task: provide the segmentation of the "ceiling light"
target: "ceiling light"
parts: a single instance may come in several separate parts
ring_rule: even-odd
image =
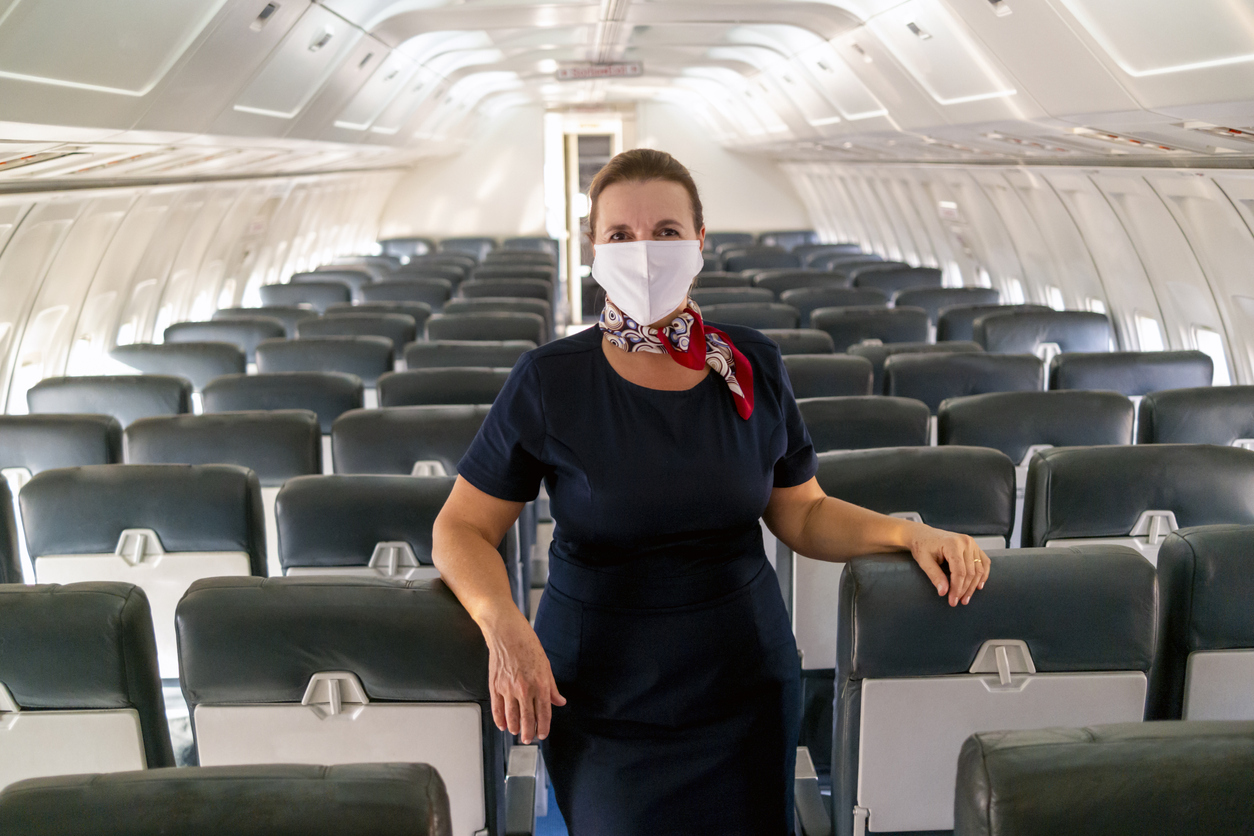
[[[555,59],[544,59],[538,62],[537,67],[538,71],[542,73],[554,73],[558,68],[558,63]]]

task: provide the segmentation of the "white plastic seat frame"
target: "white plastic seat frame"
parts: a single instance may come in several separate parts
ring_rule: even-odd
[[[1187,658],[1182,720],[1195,720],[1254,721],[1254,649],[1229,649],[1210,651],[1195,651]]]
[[[1142,512],[1127,535],[1114,537],[1090,538],[1062,538],[1045,542],[1045,547],[1054,547],[1067,548],[1075,546],[1105,545],[1118,545],[1130,547],[1138,552],[1156,567],[1158,553],[1162,543],[1169,534],[1179,528],[1174,512],[1169,510],[1147,510]]]
[[[294,566],[289,568],[285,574],[292,576],[325,575],[335,576],[380,577],[391,580],[425,580],[439,578],[439,571],[433,565],[425,565],[419,562],[409,543],[402,541],[386,541],[377,543],[370,559],[366,565],[354,566]]]
[[[19,495],[22,487],[34,477],[28,468],[0,468],[0,476],[4,479],[8,486],[12,502],[13,514],[16,527],[15,535],[18,541],[20,565],[24,584],[35,584],[35,576],[33,564],[30,557],[26,541],[19,500]]]

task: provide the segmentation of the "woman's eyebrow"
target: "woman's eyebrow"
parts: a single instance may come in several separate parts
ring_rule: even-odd
[[[655,228],[665,226],[679,226],[682,224],[680,222],[672,219],[666,219],[658,222],[655,226]]]

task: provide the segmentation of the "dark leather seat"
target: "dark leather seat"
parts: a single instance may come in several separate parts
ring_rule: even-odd
[[[111,358],[132,368],[142,374],[172,375],[184,378],[191,382],[194,391],[200,391],[212,378],[225,374],[242,373],[246,371],[247,360],[243,351],[235,345],[219,342],[196,342],[176,343],[150,344],[139,343],[117,346],[108,353]]]
[[[716,254],[706,250],[703,254],[703,265],[701,269],[701,274],[721,272],[723,267],[721,258]]]
[[[848,271],[854,267],[869,264],[890,263],[883,260],[882,256],[872,253],[859,253],[828,252],[812,254],[806,257],[806,266],[813,269],[840,272],[848,276]],[[902,263],[900,266],[909,266]]]
[[[1142,396],[1161,390],[1210,386],[1213,376],[1213,360],[1200,350],[1184,351],[1069,353],[1060,354],[1052,359],[1049,372],[1049,388],[1059,390],[1078,389],[1114,391],[1131,397]]]
[[[834,346],[831,336],[825,332],[815,329],[760,329],[761,333],[773,340],[777,345],[783,355],[798,354],[829,354],[834,353]]]
[[[832,338],[837,352],[845,352],[849,347],[867,340],[877,340],[883,343],[924,342],[928,336],[928,321],[927,312],[920,308],[893,308],[854,306],[848,307],[819,308],[811,313],[811,327],[827,332]]]
[[[506,252],[527,251],[539,251],[549,254],[554,261],[559,257],[559,244],[557,240],[546,236],[519,236],[505,239],[502,243],[502,250]]]
[[[292,338],[296,336],[296,324],[304,319],[317,318],[320,314],[311,307],[291,306],[264,306],[253,308],[244,308],[240,307],[219,309],[212,314],[212,321],[229,321],[241,319],[249,319],[253,317],[265,317],[277,319],[283,324],[286,338]]]
[[[824,244],[816,243],[797,246],[793,248],[792,252],[802,259],[803,264],[808,265],[810,261],[817,257],[825,255],[864,255],[861,249],[861,245],[856,243],[842,243]]]
[[[546,342],[546,321],[535,313],[503,313],[443,314],[433,315],[426,325],[426,339],[431,340],[484,340],[491,341],[514,340],[528,340],[538,345]]]
[[[990,352],[1014,354],[1019,353],[1035,353],[1045,344],[1056,344],[1061,352],[1109,352],[1114,342],[1113,331],[1105,314],[1082,311],[1051,311],[1045,312],[1024,311],[989,313],[979,317],[973,322],[973,339]]]
[[[847,355],[823,354],[804,355],[793,354],[782,357],[796,399],[847,396],[863,396],[872,394],[871,389],[872,371],[868,360]]]
[[[439,248],[440,253],[447,253],[467,255],[481,262],[488,253],[497,247],[495,238],[474,236],[441,238]]]
[[[375,277],[368,271],[355,269],[321,268],[316,271],[295,273],[290,276],[289,283],[294,284],[338,282],[348,285],[355,300],[361,300],[360,292],[362,288],[375,282]]]
[[[800,258],[778,247],[745,247],[721,253],[725,269],[731,272],[743,272],[747,270],[761,270],[777,268],[801,268]]]
[[[884,367],[884,393],[893,396],[914,398],[927,404],[934,414],[942,402],[948,398],[996,392],[1017,391],[1041,391],[1044,381],[1044,367],[1038,357],[1028,354],[1012,355],[977,352],[896,354],[887,358]]]
[[[761,246],[778,246],[789,252],[794,252],[797,247],[807,245],[818,245],[818,233],[813,230],[784,230],[782,231],[770,231],[759,234],[756,243]]]
[[[476,281],[513,281],[541,282],[546,286],[550,294],[556,279],[556,268],[550,265],[529,264],[525,265],[500,263],[496,264],[485,264],[474,269],[472,279]],[[542,298],[535,295],[539,288],[535,285],[524,285],[523,288],[529,288],[531,292],[515,293],[507,293],[496,290],[480,291],[480,295],[505,296],[512,295],[529,296],[533,298]]]
[[[1030,312],[1049,313],[1054,309],[1043,305],[981,305],[959,304],[942,308],[938,313],[936,337],[938,341],[955,340],[974,340],[974,321],[984,315],[994,313]]]
[[[415,340],[419,325],[412,316],[401,314],[338,313],[328,315],[316,320],[309,320],[298,324],[297,338],[345,336],[380,336],[391,341],[395,358],[399,359],[406,345]]]
[[[449,314],[506,313],[528,313],[540,316],[545,321],[546,337],[553,333],[553,308],[550,302],[540,298],[512,297],[474,297],[452,299],[444,305],[444,313]]]
[[[1247,832],[1254,817],[1254,723],[1176,723],[1118,724],[1081,728],[1063,728],[975,734],[964,743],[958,758],[954,836],[1025,836],[1050,833],[1082,833],[1088,836],[1176,836],[1180,834],[1237,834]]]
[[[472,341],[450,340],[440,341],[433,340],[416,342],[407,347],[405,353],[405,364],[408,369],[443,367],[470,367],[511,368],[522,354],[536,347],[536,343],[525,340],[501,341]]]
[[[324,833],[358,833],[376,836],[452,836],[447,792],[439,773],[427,764],[370,764],[330,766],[299,765],[233,766],[192,769],[174,769],[29,780],[0,794],[0,831],[35,836],[163,836],[174,833],[184,836],[307,836]]]
[[[517,276],[518,271],[512,271],[509,277],[492,278],[481,275],[483,268],[476,272],[476,278],[462,283],[457,290],[457,295],[463,298],[502,297],[532,298],[551,303],[553,291],[552,284],[545,279]]]
[[[822,271],[806,268],[786,268],[759,271],[752,276],[753,286],[770,290],[778,297],[787,291],[803,288],[834,287],[849,288],[849,278],[840,273]]]
[[[398,314],[410,316],[414,320],[419,330],[433,311],[432,306],[424,302],[408,301],[376,301],[351,304],[340,303],[329,307],[324,317],[332,317],[348,314]]]
[[[865,273],[890,270],[909,270],[918,269],[905,262],[870,258],[866,256],[858,256],[851,259],[846,259],[835,264],[833,268],[840,271],[848,276],[855,286],[857,286],[857,277]]]
[[[714,287],[702,288],[698,287],[691,290],[690,295],[691,300],[703,308],[710,305],[715,305],[745,303],[769,304],[775,302],[776,296],[771,290],[759,287]]]
[[[163,342],[168,343],[201,342],[223,342],[233,344],[243,351],[249,363],[255,362],[255,348],[262,340],[287,337],[287,329],[284,321],[276,317],[256,315],[252,316],[236,316],[208,321],[175,323],[167,327],[163,333]]]
[[[5,722],[5,756],[0,765],[0,787],[26,778],[174,766],[174,759],[163,703],[151,612],[143,590],[128,583],[96,582],[59,585],[0,584],[0,701]],[[0,816],[0,832],[28,834],[30,830],[6,828]]]
[[[798,405],[816,452],[887,447],[929,446],[929,414],[925,404],[912,399],[880,396],[854,396],[850,397],[813,397],[799,400]]]
[[[982,347],[977,343],[966,341],[951,341],[938,343],[918,342],[905,342],[901,343],[852,345],[848,349],[849,354],[864,357],[872,362],[874,373],[873,392],[877,394],[884,392],[884,365],[889,357],[900,354],[954,353],[959,352],[983,352]]]
[[[443,278],[416,278],[401,280],[393,278],[362,289],[362,302],[414,302],[428,305],[434,311],[439,311],[453,294],[453,283]]]
[[[455,256],[426,256],[413,261],[391,272],[390,279],[380,283],[393,282],[424,281],[428,280],[447,281],[454,288],[467,278],[474,269],[475,263],[472,259]],[[367,290],[371,290],[376,286],[371,286]]]
[[[797,328],[799,323],[797,310],[791,306],[779,303],[736,303],[710,305],[703,307],[702,312],[703,318],[713,323],[735,324],[758,329],[786,329]]]
[[[460,268],[463,277],[468,277],[478,264],[480,260],[468,252],[444,251],[414,257],[401,269],[407,270],[416,265],[420,267],[432,266],[455,267]]]
[[[867,307],[880,306],[887,307],[888,297],[879,290],[860,288],[850,288],[837,285],[816,287],[803,287],[786,290],[780,294],[780,301],[796,308],[799,312],[801,325],[809,327],[810,315],[815,310],[827,307]]]
[[[259,373],[294,372],[339,372],[354,375],[362,380],[363,385],[373,387],[380,375],[392,370],[394,345],[389,337],[367,335],[363,336],[335,336],[305,337],[292,340],[266,340],[257,347],[257,369]]]
[[[187,413],[191,407],[192,384],[183,377],[150,374],[145,375],[53,377],[42,379],[25,393],[31,414],[56,413],[111,415],[124,426],[142,417]]]
[[[352,287],[346,282],[330,280],[310,280],[301,282],[263,285],[259,288],[260,297],[264,305],[288,306],[306,304],[322,314],[331,304],[352,302]]]
[[[1254,447],[1254,386],[1228,386],[1180,389],[1147,394],[1139,406],[1138,443],[1199,443]]]
[[[203,393],[205,413],[262,410],[307,409],[318,415],[323,434],[329,434],[334,420],[345,411],[363,407],[363,382],[357,376],[339,372],[275,372],[252,375],[232,375],[219,378],[212,382]]]
[[[902,291],[919,288],[941,288],[943,279],[941,270],[934,268],[903,268],[883,269],[877,268],[854,271],[854,287],[877,289],[891,296]]]
[[[713,231],[707,233],[705,239],[705,250],[713,252],[723,245],[733,245],[739,247],[753,246],[756,239],[752,233],[738,232],[725,232]]]
[[[389,373],[381,377],[378,384],[379,406],[386,407],[430,405],[489,404],[495,400],[509,375],[509,369],[448,367],[444,368],[428,368]]]
[[[703,270],[696,278],[694,282],[694,288],[747,288],[753,286],[753,278],[737,273],[731,273],[714,270]]]
[[[1000,294],[996,289],[976,287],[947,288],[941,287],[917,287],[897,291],[893,297],[893,303],[897,305],[921,307],[928,311],[931,323],[936,326],[942,309],[954,306],[995,305],[1000,304]]]
[[[395,237],[378,241],[384,255],[402,258],[408,258],[416,255],[420,256],[430,252],[434,252],[436,248],[436,243],[433,239],[424,237]]]
[[[336,473],[410,475],[421,469],[423,475],[456,475],[458,463],[477,433],[490,408],[486,405],[454,405],[450,406],[424,406],[384,407],[372,410],[352,410],[338,418],[331,431]]]
[[[14,504],[14,495],[11,491],[7,480],[0,479],[0,584],[23,584],[23,559],[19,541],[20,536]]]

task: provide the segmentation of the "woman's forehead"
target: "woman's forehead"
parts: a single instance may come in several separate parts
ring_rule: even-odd
[[[681,185],[672,181],[652,180],[643,182],[633,181],[617,182],[606,187],[600,194],[598,200],[598,214],[605,225],[621,223],[652,223],[665,219],[687,224],[692,222],[692,206],[686,189]]]

